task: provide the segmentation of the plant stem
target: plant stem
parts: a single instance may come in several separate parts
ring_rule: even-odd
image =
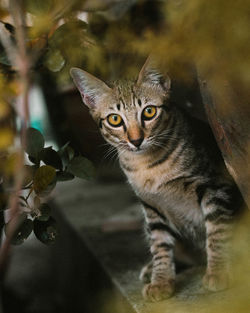
[[[30,71],[31,65],[30,58],[27,51],[26,46],[25,19],[23,0],[10,0],[10,12],[13,19],[15,28],[16,30],[15,37],[17,44],[15,48],[16,52],[16,60],[10,60],[16,63],[12,64],[18,71],[22,93],[21,107],[22,117],[21,137],[23,145],[26,146],[26,130],[29,123],[29,103],[28,103],[30,84]],[[21,175],[15,175],[14,189],[18,192],[10,196],[9,204],[10,212],[10,218],[8,236],[4,240],[0,250],[0,274],[5,271],[7,262],[9,258],[11,241],[20,222],[19,202],[19,198],[22,187],[22,179]],[[21,154],[17,168],[17,172],[21,174],[24,164],[24,153],[21,149],[20,155]],[[5,42],[7,46],[6,50],[11,51],[12,46],[10,47],[7,40]]]

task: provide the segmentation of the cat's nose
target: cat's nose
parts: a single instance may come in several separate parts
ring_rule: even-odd
[[[139,146],[140,148],[141,143],[142,143],[144,138],[142,137],[139,138],[131,140],[130,138],[130,141],[134,146],[138,148]]]

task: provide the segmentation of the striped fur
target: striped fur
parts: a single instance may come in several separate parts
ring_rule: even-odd
[[[226,288],[228,284],[228,270],[230,250],[230,239],[233,235],[236,214],[240,211],[241,197],[236,187],[232,181],[225,173],[224,164],[209,129],[199,121],[192,119],[180,110],[169,101],[170,79],[165,79],[155,72],[144,67],[137,82],[133,81],[118,82],[111,88],[106,85],[102,87],[98,79],[96,85],[97,90],[95,98],[95,78],[83,71],[75,69],[72,75],[93,117],[96,121],[104,138],[117,149],[121,166],[135,192],[143,205],[147,233],[153,261],[143,269],[141,276],[142,280],[148,283],[144,286],[143,293],[144,297],[152,302],[167,298],[174,293],[175,272],[174,250],[180,242],[190,251],[197,254],[206,253],[207,269],[203,281],[205,287],[210,290],[215,291]],[[109,114],[118,114],[122,119],[123,123],[118,127],[111,126],[108,122]],[[144,118],[145,107],[153,106],[156,110],[155,116],[148,120]],[[90,78],[91,92],[89,96],[87,82]]]

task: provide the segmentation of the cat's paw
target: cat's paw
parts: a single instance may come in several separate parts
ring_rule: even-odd
[[[167,281],[169,282],[164,282],[152,283],[145,285],[142,292],[143,294],[144,299],[151,302],[155,302],[167,299],[173,295],[174,291],[175,284],[174,281]]]
[[[147,284],[151,282],[152,268],[152,262],[148,263],[150,264],[145,265],[142,269],[140,273],[139,279],[145,284]]]
[[[226,273],[222,271],[223,272],[217,273],[219,272],[213,273],[206,273],[204,277],[203,278],[203,284],[204,288],[210,291],[215,292],[224,290],[228,288],[229,286],[229,277],[228,273]]]

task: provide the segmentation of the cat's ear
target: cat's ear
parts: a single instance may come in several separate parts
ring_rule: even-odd
[[[170,90],[171,86],[171,81],[170,77],[166,74],[162,74],[157,67],[156,63],[151,59],[153,58],[148,57],[140,72],[138,76],[137,84],[140,85],[144,83],[154,85],[159,85],[167,92]]]
[[[104,95],[110,92],[112,90],[105,83],[87,72],[78,68],[72,68],[70,71],[71,77],[72,75],[73,80],[77,87],[81,95],[83,101],[91,110],[95,110],[97,108],[98,104],[98,103]]]

